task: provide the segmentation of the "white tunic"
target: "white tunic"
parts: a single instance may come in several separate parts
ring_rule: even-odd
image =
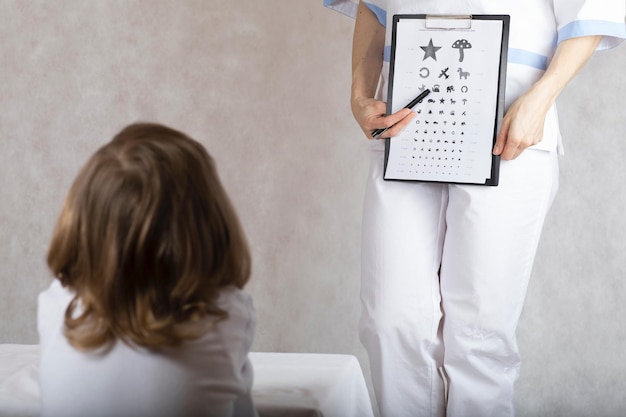
[[[454,15],[475,14],[507,14],[511,16],[506,89],[505,95],[506,99],[505,108],[523,94],[542,76],[550,61],[559,42],[575,37],[595,35],[603,35],[603,40],[597,49],[605,49],[617,46],[626,36],[624,20],[626,6],[623,0],[527,0],[523,1],[503,0],[456,0],[450,1],[428,0],[368,0],[365,4],[375,13],[380,23],[386,27],[386,39],[382,72],[383,82],[381,99],[386,100],[391,38],[392,21],[394,14],[450,14]],[[532,148],[547,150],[555,150],[560,139],[556,109],[554,106],[547,114],[543,140]],[[324,5],[352,17],[356,16],[358,0],[325,0]],[[382,146],[382,141],[374,141],[374,146]]]
[[[238,416],[257,416],[251,398],[252,370],[248,355],[255,331],[255,314],[250,295],[234,287],[223,290],[219,299],[219,306],[229,313],[230,317],[196,340],[185,343],[181,348],[169,348],[157,353],[141,348],[132,348],[118,341],[106,354],[83,353],[73,349],[63,334],[64,313],[73,295],[56,280],[39,297],[38,324],[41,348],[41,363],[40,376],[42,417],[109,417]]]

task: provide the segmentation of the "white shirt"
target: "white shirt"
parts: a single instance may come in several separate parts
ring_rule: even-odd
[[[41,417],[124,417],[257,416],[251,397],[253,375],[248,355],[254,335],[256,318],[251,298],[247,293],[234,287],[224,289],[219,298],[218,305],[229,313],[229,318],[221,322],[198,339],[186,342],[180,348],[168,348],[156,353],[143,348],[134,348],[117,341],[110,350],[103,354],[79,352],[69,344],[63,333],[65,311],[73,295],[55,279],[50,287],[39,295],[38,321],[41,349],[40,383],[41,389]]]
[[[603,40],[597,49],[605,49],[617,46],[626,36],[624,18],[626,6],[623,0],[450,0],[446,1],[434,0],[368,0],[364,2],[376,15],[380,23],[386,27],[386,37],[382,75],[383,81],[380,100],[386,101],[391,42],[392,19],[395,14],[449,14],[456,15],[479,14],[507,14],[511,16],[505,100],[505,109],[524,93],[542,76],[550,61],[559,42],[575,37],[595,35],[603,35]],[[543,140],[532,148],[547,150],[555,150],[560,140],[556,110],[555,106],[547,113]],[[324,0],[324,5],[352,17],[356,16],[358,0]],[[382,146],[382,141],[373,141],[376,146]]]

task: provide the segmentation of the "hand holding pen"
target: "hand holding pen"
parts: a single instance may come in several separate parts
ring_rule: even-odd
[[[411,109],[423,100],[427,96],[430,94],[430,90],[426,89],[408,104],[403,108],[407,109]],[[395,123],[388,127],[376,129],[371,132],[372,138],[378,139],[379,138],[390,129],[397,125]]]

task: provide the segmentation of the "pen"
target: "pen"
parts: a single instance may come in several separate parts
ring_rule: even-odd
[[[428,89],[426,89],[408,104],[403,108],[406,108],[411,109],[420,102],[427,96],[432,92]],[[378,138],[385,132],[392,127],[394,126],[392,124],[392,126],[385,128],[373,130],[371,133],[373,138]]]

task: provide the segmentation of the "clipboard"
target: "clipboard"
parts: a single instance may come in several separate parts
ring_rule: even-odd
[[[394,15],[393,20],[391,52],[388,82],[387,115],[398,111],[425,89],[431,89],[431,94],[414,108],[418,116],[396,137],[385,139],[384,180],[418,181],[498,186],[500,157],[491,153],[503,119],[510,15],[462,15],[458,16],[417,14],[413,15]]]

